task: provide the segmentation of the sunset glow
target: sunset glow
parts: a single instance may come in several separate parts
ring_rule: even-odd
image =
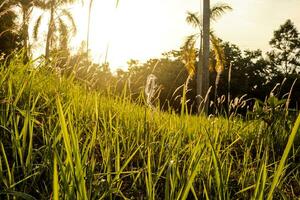
[[[197,12],[200,8],[199,2],[192,0],[153,0],[149,1],[143,0],[134,0],[120,1],[119,6],[116,8],[116,1],[94,1],[91,23],[90,48],[95,62],[103,62],[105,58],[106,52],[108,50],[107,58],[110,64],[113,69],[120,67],[126,69],[126,62],[130,59],[137,59],[143,61],[154,57],[158,57],[164,52],[179,48],[182,44],[186,36],[195,32],[185,21],[187,11]],[[295,25],[300,27],[300,15],[296,8],[299,7],[299,1],[295,0],[291,0],[289,4],[278,1],[272,1],[273,7],[269,6],[271,1],[249,0],[245,1],[237,0],[228,0],[220,1],[214,0],[212,4],[222,2],[227,3],[233,7],[233,11],[226,13],[216,23],[212,23],[212,27],[222,39],[239,45],[243,48],[268,50],[268,42],[273,34],[273,30],[290,17],[295,23]],[[86,40],[88,1],[83,7],[81,4],[76,5],[71,8],[78,27],[78,34],[73,40],[73,44],[74,48],[78,46],[82,40]],[[284,8],[288,12],[276,12]],[[264,18],[261,16],[270,16]]]

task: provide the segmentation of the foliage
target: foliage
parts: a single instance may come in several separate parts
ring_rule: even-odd
[[[280,122],[284,123],[284,128],[289,122],[286,118],[287,116],[283,113],[286,113],[285,107],[287,100],[285,99],[280,100],[274,96],[270,96],[265,102],[263,102],[257,99],[253,108],[254,112],[252,113],[255,117],[263,120],[269,127],[274,128],[271,126],[276,126],[274,122]]]
[[[3,57],[6,57],[19,48],[20,48],[19,44],[20,40],[20,36],[18,33],[17,19],[17,15],[14,11],[13,8],[13,4],[9,1],[4,0],[0,0],[0,52],[0,61]]]
[[[195,51],[194,47],[196,42],[197,38],[200,37],[200,46],[198,54],[198,66],[197,68],[199,72],[197,76],[197,86],[196,84],[197,91],[197,95],[201,95],[203,99],[209,92],[209,87],[210,83],[209,78],[209,69],[205,70],[205,66],[201,66],[201,59],[199,59],[205,55],[202,55],[205,50],[203,44],[202,45],[203,39],[203,25],[201,20],[202,16],[197,13],[188,12],[186,19],[186,21],[194,27],[199,29],[199,34],[195,34],[188,36],[183,46],[183,59],[185,66],[189,72],[192,77],[195,73],[195,65],[196,61],[191,62],[192,59],[196,60]],[[223,71],[225,62],[226,62],[224,55],[224,49],[222,48],[220,39],[216,36],[212,30],[207,30],[211,33],[206,33],[210,35],[210,41],[212,48],[215,63],[212,65],[213,62],[210,62],[210,66],[207,66],[211,71],[215,70],[216,71],[214,100],[218,96],[217,92],[220,79],[220,76]],[[209,20],[215,20],[227,11],[232,10],[230,6],[226,4],[218,4],[209,9],[210,15]],[[205,106],[203,107],[208,107],[209,99],[206,103],[204,99]],[[198,96],[198,108],[200,108],[201,104]],[[198,75],[202,72],[203,73],[201,77]],[[207,47],[207,51],[209,54],[209,47]],[[203,71],[201,70],[203,67]]]
[[[217,92],[213,87],[210,98],[213,102],[211,110],[212,113],[218,112],[220,114],[228,114],[229,106],[234,104],[235,98],[239,99],[242,97],[246,100],[246,104],[242,110],[241,106],[236,112],[246,115],[247,107],[251,109],[254,105],[254,98],[258,99],[263,102],[268,94],[276,85],[284,80],[284,84],[281,84],[277,94],[278,98],[287,98],[286,94],[290,92],[292,86],[295,79],[300,78],[297,74],[290,75],[286,77],[281,76],[276,69],[272,68],[264,57],[261,50],[240,50],[238,46],[225,42],[220,41],[221,48],[224,49],[224,57],[228,62],[224,63],[224,69],[219,78],[219,83],[220,87],[217,87]],[[160,86],[159,97],[159,104],[164,111],[170,108],[170,107],[179,112],[182,104],[181,101],[183,90],[185,90],[187,95],[186,99],[188,102],[188,110],[192,113],[196,112],[195,103],[195,79],[189,79],[190,75],[184,68],[185,64],[182,59],[184,49],[178,50],[174,50],[163,54],[162,58],[158,59],[151,59],[144,63],[133,61],[129,62],[129,68],[128,72],[124,71],[119,71],[116,76],[118,83],[118,91],[122,91],[125,85],[130,83],[129,90],[131,93],[133,100],[138,98],[144,89],[148,75],[153,73],[157,77],[157,81]],[[294,88],[291,93],[290,104],[288,105],[292,108],[296,108],[299,103],[300,92],[295,89],[299,87],[300,81],[296,81]],[[214,85],[217,75],[214,71],[210,71],[210,85]],[[215,63],[213,52],[211,52],[211,62]],[[230,65],[231,67],[231,81],[228,80]],[[183,89],[186,83],[188,83],[188,89]],[[216,93],[218,94],[218,98],[214,99]],[[227,88],[230,83],[230,89]],[[195,65],[199,64],[196,61]]]
[[[196,56],[195,41],[192,40],[187,42],[186,43],[181,49],[181,53],[180,57],[190,76],[193,77],[196,73],[196,69],[195,67],[197,55]]]
[[[52,0],[40,0],[42,1],[37,1],[36,6],[41,9],[49,13],[49,20],[47,34],[45,50],[45,57],[48,59],[50,55],[50,50],[58,51],[67,50],[68,48],[69,40],[70,36],[70,32],[74,36],[77,31],[76,24],[69,10],[65,8],[65,5],[70,4],[75,2],[75,0],[64,0],[60,1]],[[40,25],[42,21],[43,15],[46,13],[42,13],[37,19],[34,27],[34,31],[33,35],[34,39],[38,40],[38,33]]]
[[[224,71],[220,78],[220,85],[223,86],[218,88],[218,95],[227,95],[228,81],[228,75],[230,66],[231,64],[231,88],[230,92],[233,97],[239,97],[247,93],[250,98],[256,97],[263,101],[266,95],[276,84],[272,80],[275,75],[273,71],[268,66],[268,62],[264,59],[261,50],[256,50],[252,51],[248,50],[242,51],[235,45],[225,42],[223,44],[225,60],[229,61],[224,65]]]
[[[182,50],[183,55],[182,59],[188,71],[191,75],[195,75],[195,67],[193,64],[197,63],[195,61],[191,62],[192,59],[196,60],[195,51],[195,47],[196,41],[200,36],[200,44],[202,49],[202,31],[203,27],[201,19],[202,16],[201,16],[197,13],[188,12],[187,15],[186,19],[187,23],[198,29],[199,29],[199,33],[188,36],[184,43],[183,48],[183,52]],[[214,58],[216,62],[214,67],[209,66],[212,69],[216,69],[216,71],[219,75],[221,73],[224,67],[225,59],[224,60],[223,50],[220,44],[220,41],[211,29],[210,35],[211,37],[211,41]],[[210,10],[211,20],[216,20],[223,14],[227,11],[233,10],[232,9],[229,5],[225,4],[215,4]]]
[[[278,30],[274,31],[274,35],[270,42],[270,46],[274,49],[268,53],[268,55],[270,62],[273,67],[277,67],[286,75],[294,73],[299,72],[300,68],[300,39],[298,30],[296,28],[291,20],[287,20]]]

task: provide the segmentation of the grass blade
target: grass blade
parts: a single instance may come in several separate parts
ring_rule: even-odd
[[[54,154],[54,159],[53,174],[53,200],[59,200],[59,181],[58,176],[57,161],[56,154]]]
[[[295,137],[299,129],[300,123],[300,114],[299,114],[296,121],[294,125],[291,133],[289,137],[288,141],[281,159],[278,167],[275,173],[274,178],[272,182],[270,190],[268,194],[267,200],[271,200],[273,196],[274,191],[279,182],[281,176],[283,172],[286,160],[287,160],[289,152],[292,147]]]

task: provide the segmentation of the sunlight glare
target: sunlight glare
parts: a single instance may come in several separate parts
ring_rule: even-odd
[[[174,16],[173,10],[169,9],[168,5],[173,0],[167,0],[164,2],[157,0],[149,1],[130,0],[120,3],[117,8],[114,1],[95,1],[93,7],[91,20],[90,41],[90,48],[95,62],[104,62],[107,48],[108,54],[107,58],[111,66],[126,68],[126,62],[130,59],[135,59],[145,61],[150,58],[159,57],[163,52],[178,48],[181,44],[184,38],[177,35],[184,32],[184,36],[188,35],[188,31],[192,30],[190,27],[185,30],[175,25],[185,23],[185,12],[179,14]],[[79,32],[75,39],[74,46],[79,46],[82,40],[86,39],[87,20],[86,13],[83,13],[82,10],[88,10],[88,5],[85,5],[84,8],[77,6],[74,10],[74,16],[77,22]],[[178,2],[173,5],[181,5]],[[174,21],[170,20],[171,16]]]

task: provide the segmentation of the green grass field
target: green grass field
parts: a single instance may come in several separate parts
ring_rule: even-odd
[[[23,65],[19,59],[14,59],[9,66],[0,66],[0,199],[167,199],[295,199],[300,198],[300,152],[300,142],[299,131],[300,117],[288,123],[274,119],[271,126],[259,119],[245,120],[235,117],[228,118],[218,117],[191,116],[184,112],[180,115],[153,110],[145,106],[132,103],[126,95],[120,96],[109,95],[87,90],[83,85],[75,84],[72,77],[60,78],[41,64],[38,68],[32,68],[33,64]]]

